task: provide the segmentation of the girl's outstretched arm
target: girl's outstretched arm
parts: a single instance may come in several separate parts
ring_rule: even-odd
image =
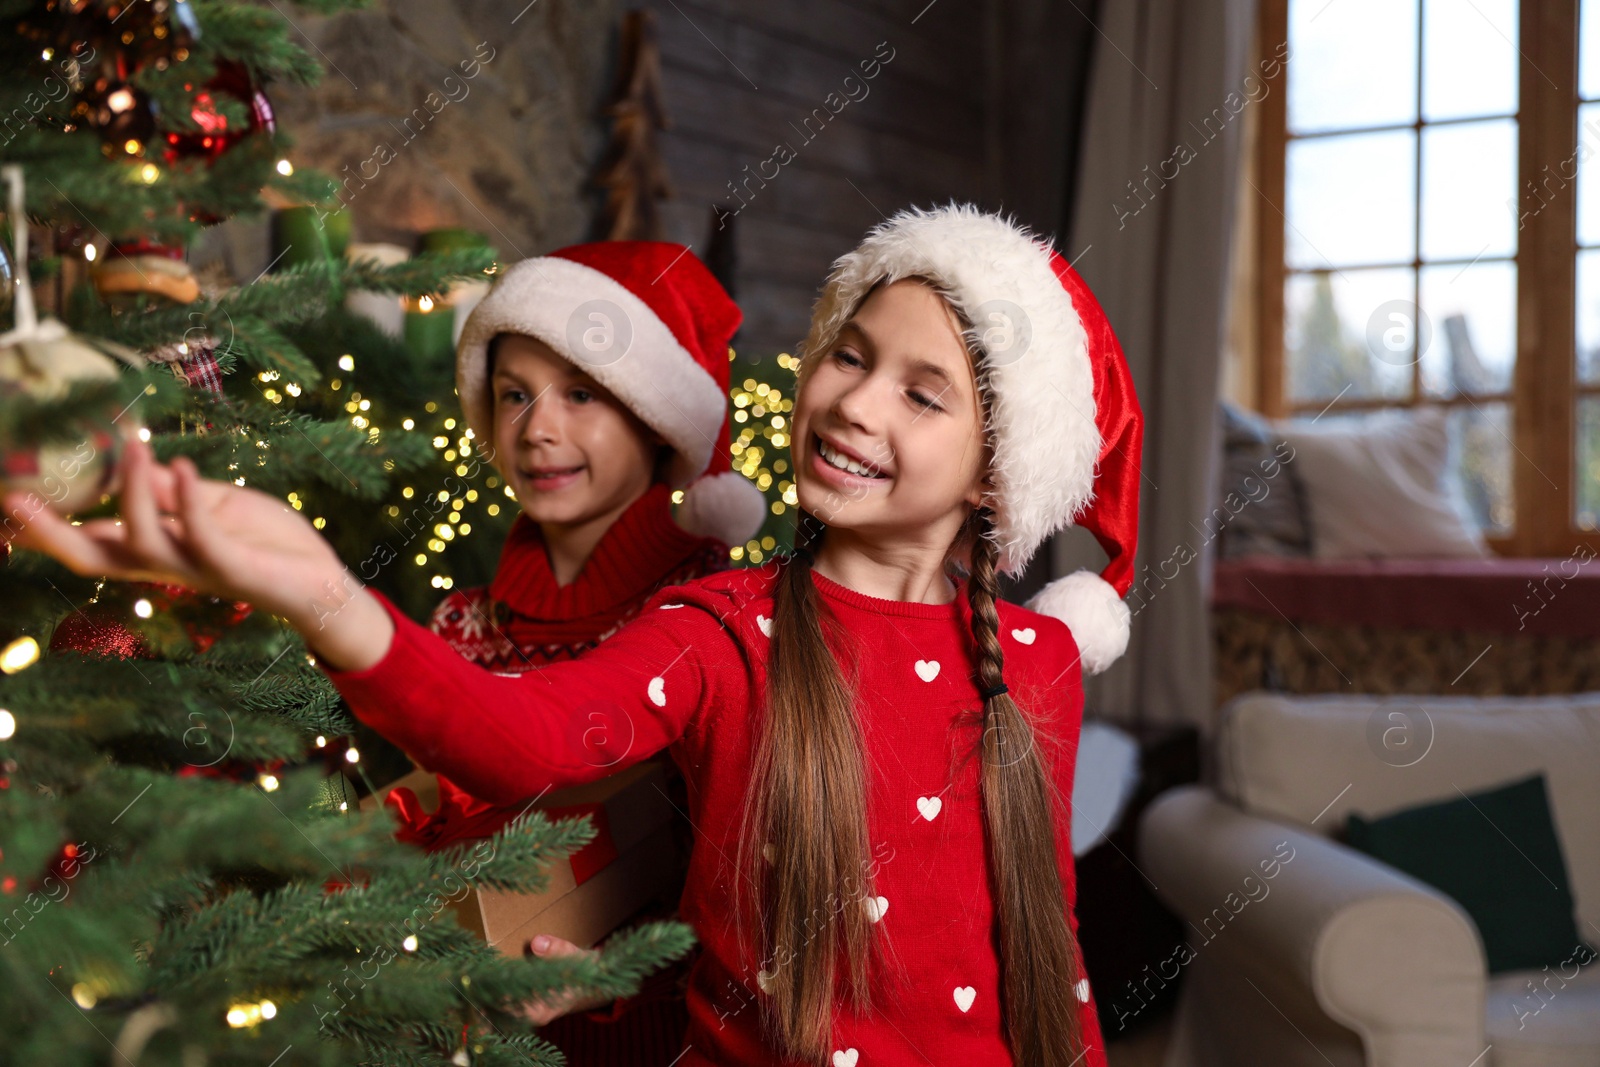
[[[93,520],[76,527],[29,494],[11,494],[5,499],[4,535],[12,544],[50,554],[81,575],[127,580],[148,580],[180,584],[214,596],[245,601],[283,618],[302,633],[320,658],[337,667],[358,671],[379,661],[387,650],[393,633],[388,614],[354,577],[305,518],[275,497],[230,483],[202,479],[190,461],[179,459],[169,466],[157,463],[147,444],[133,440],[126,451],[119,519]]]
[[[443,638],[405,617],[382,596],[370,594],[391,616],[394,637],[384,658],[363,672],[326,671],[358,718],[397,744],[426,769],[443,774],[475,796],[495,804],[511,804],[549,789],[586,783],[624,769],[672,745],[711,709],[747,704],[749,677],[736,640],[710,610],[675,602],[666,590],[634,620],[583,656],[514,675],[498,675],[463,658]]]
[[[95,520],[76,527],[24,493],[6,498],[5,534],[14,544],[48,553],[83,575],[177,583],[217,596],[246,601],[284,618],[300,632],[359,717],[433,771],[440,772],[489,802],[512,803],[551,788],[595,780],[654,754],[681,737],[695,713],[723,695],[745,700],[746,673],[734,639],[708,611],[689,607],[648,611],[585,657],[516,676],[499,676],[464,659],[441,638],[408,619],[383,598],[362,586],[305,518],[271,495],[201,477],[187,461],[159,465],[146,446],[136,442],[129,447],[119,520]]]

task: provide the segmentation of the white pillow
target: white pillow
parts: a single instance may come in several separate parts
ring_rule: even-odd
[[[1406,557],[1486,557],[1491,553],[1477,528],[1467,519],[1467,506],[1450,465],[1451,449],[1447,414],[1435,406],[1406,411],[1382,412],[1355,423],[1315,425],[1289,420],[1274,422],[1274,430],[1293,448],[1292,468],[1298,473],[1311,505],[1313,555],[1318,558]]]

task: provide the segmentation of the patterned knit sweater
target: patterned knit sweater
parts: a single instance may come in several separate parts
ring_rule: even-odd
[[[497,677],[462,660],[442,640],[393,611],[397,635],[383,661],[363,672],[328,672],[357,715],[429,767],[449,774],[480,796],[501,803],[597,778],[667,747],[686,777],[696,841],[681,909],[704,945],[689,977],[687,1046],[676,1067],[742,1067],[786,1062],[761,1037],[759,938],[734,928],[733,865],[763,693],[777,563],[713,575],[656,594],[635,622],[579,660],[551,665],[519,678]],[[890,963],[873,969],[869,1013],[835,1007],[830,1038],[834,1067],[1012,1063],[1003,1035],[996,909],[988,877],[976,750],[981,727],[965,588],[948,604],[909,603],[868,597],[817,574],[814,580],[824,605],[843,625],[832,649],[854,682],[868,778],[868,832],[875,860],[870,895],[845,906],[866,906]],[[1035,725],[1036,745],[1059,799],[1053,832],[1069,922],[1077,929],[1068,810],[1083,705],[1077,647],[1061,622],[1004,602],[998,604],[1007,683]],[[1089,1049],[1084,1067],[1106,1066],[1089,983],[1074,988]],[[612,729],[591,729],[596,713],[607,715]]]

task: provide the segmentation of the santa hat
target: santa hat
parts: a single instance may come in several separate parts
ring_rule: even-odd
[[[931,210],[906,209],[873,229],[859,247],[836,261],[815,310],[804,351],[810,359],[839,331],[875,284],[913,277],[927,278],[942,288],[975,329],[990,390],[988,429],[993,450],[992,495],[999,570],[1012,575],[1022,571],[1044,539],[1072,524],[1088,529],[1107,553],[1110,561],[1098,575],[1082,570],[1046,585],[1026,606],[1066,621],[1078,645],[1084,670],[1093,674],[1112,664],[1126,649],[1132,613],[1122,598],[1132,584],[1137,535],[1142,417],[1123,352],[1099,304],[1081,278],[1048,243],[1013,222],[968,205],[952,205]]]
[[[664,438],[673,451],[667,480],[685,493],[675,518],[684,529],[735,546],[757,532],[766,514],[765,498],[752,482],[731,470],[728,433],[729,343],[743,315],[708,269],[683,245],[651,241],[605,241],[571,246],[510,266],[469,316],[457,346],[457,387],[466,420],[480,440],[493,441],[488,346],[496,335],[510,333],[534,337],[589,375]]]

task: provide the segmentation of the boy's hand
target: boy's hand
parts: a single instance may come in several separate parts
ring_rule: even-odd
[[[284,618],[302,632],[315,651],[336,667],[357,671],[377,662],[387,650],[393,631],[388,615],[348,572],[326,541],[305,520],[282,501],[253,489],[201,478],[191,462],[181,458],[169,466],[156,462],[147,444],[135,441],[126,448],[119,520],[101,519],[75,526],[25,494],[11,494],[5,502],[4,530],[13,544],[52,555],[80,575],[181,584],[215,596],[247,601]]]
[[[533,999],[520,1006],[519,1013],[535,1025],[542,1026],[561,1016],[604,1006],[614,999],[602,996],[582,997],[576,993],[560,993],[548,999]],[[539,935],[530,942],[530,949],[535,955],[546,958],[554,958],[585,955],[598,958],[600,950],[582,948],[566,940],[548,935]]]

